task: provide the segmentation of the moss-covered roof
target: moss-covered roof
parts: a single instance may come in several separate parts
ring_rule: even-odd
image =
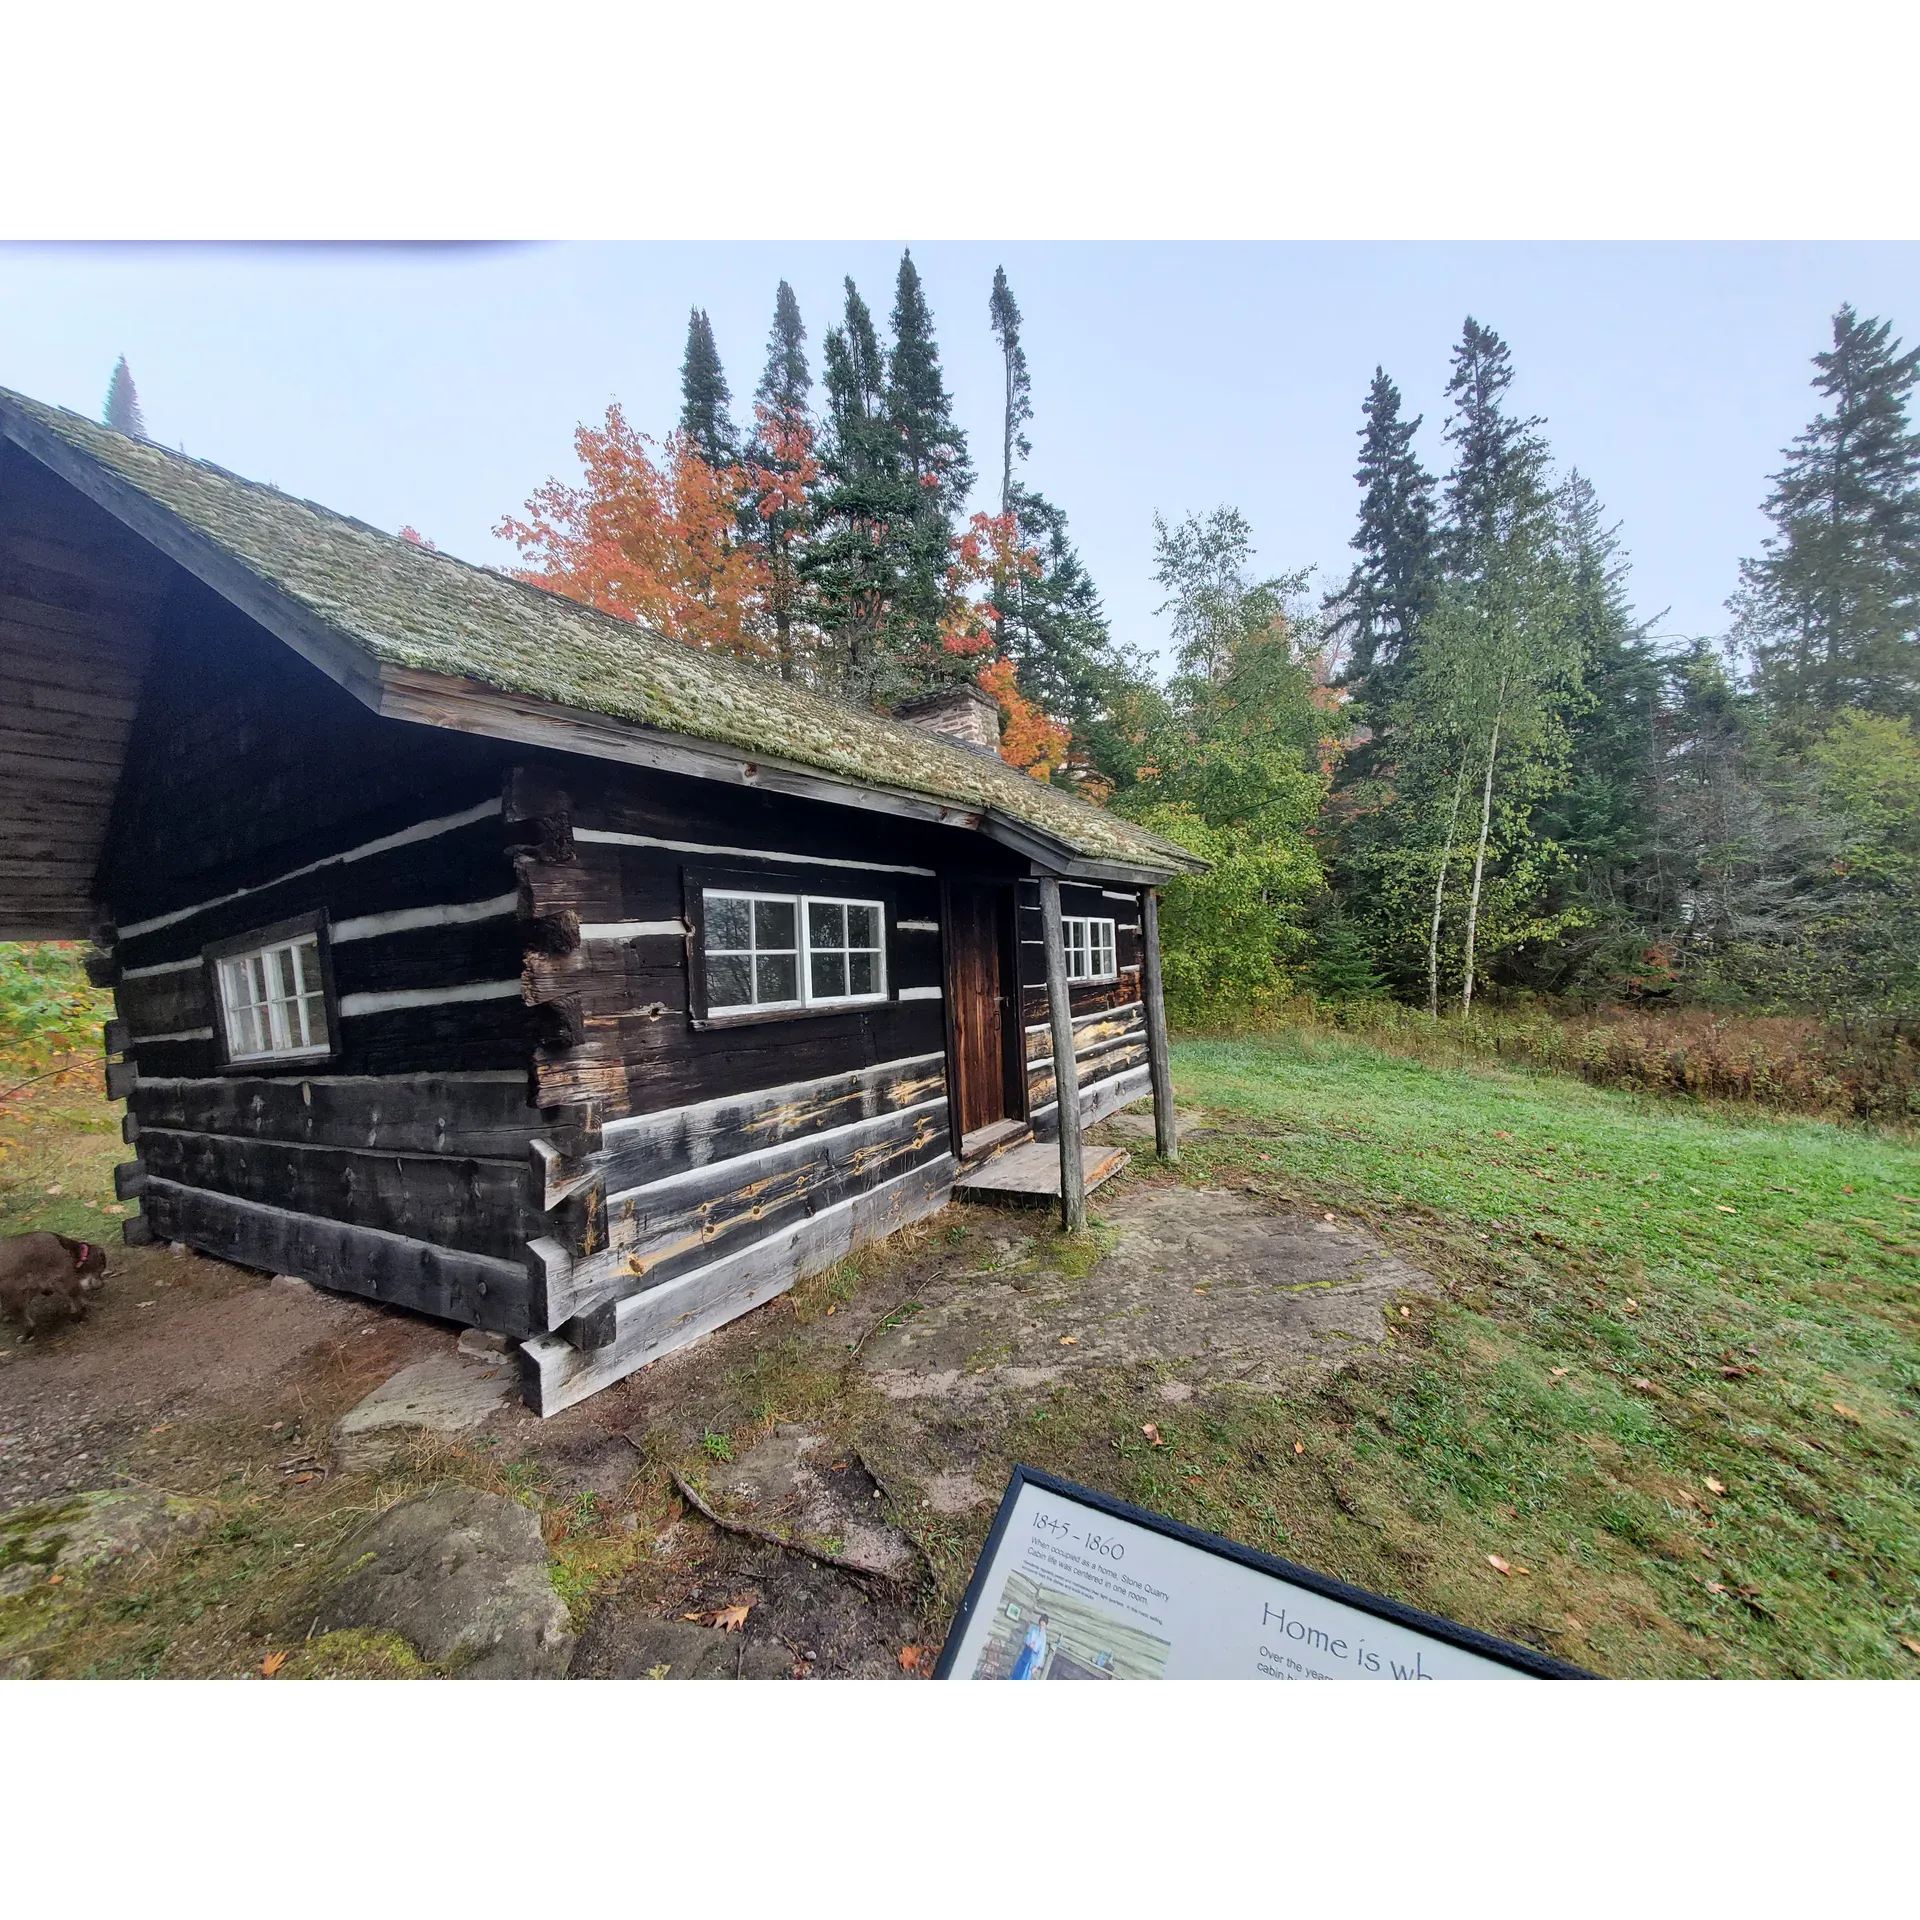
[[[1167,871],[1200,865],[1175,844],[982,755],[944,744],[920,729],[785,684],[725,657],[697,652],[631,623],[429,549],[215,466],[109,430],[75,414],[0,389],[0,407],[76,449],[305,609],[376,663],[430,672],[802,766],[841,780],[1001,816],[1084,860]]]

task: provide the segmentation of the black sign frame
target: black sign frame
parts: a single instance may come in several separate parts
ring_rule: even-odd
[[[982,1599],[986,1582],[1022,1489],[1029,1485],[1182,1544],[1285,1581],[1318,1595],[1538,1679],[1596,1679],[1600,1676],[1524,1645],[1512,1643],[1403,1604],[1300,1565],[1192,1527],[1022,1464],[1015,1468],[933,1672],[934,1680],[950,1679],[959,1647]]]

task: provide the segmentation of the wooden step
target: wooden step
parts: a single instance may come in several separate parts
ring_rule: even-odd
[[[955,1184],[955,1192],[976,1200],[1030,1200],[1061,1197],[1060,1153],[1058,1143],[1030,1141],[996,1154],[982,1164],[963,1173]],[[1085,1183],[1088,1192],[1130,1163],[1128,1150],[1087,1146],[1081,1151]]]
[[[976,1165],[987,1157],[1003,1152],[1033,1138],[1031,1127],[1024,1121],[1007,1118],[990,1123],[963,1136],[961,1146],[961,1158],[964,1164]]]

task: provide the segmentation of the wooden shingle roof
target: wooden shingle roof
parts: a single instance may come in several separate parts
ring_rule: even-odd
[[[885,804],[986,832],[1056,869],[1151,881],[1203,864],[1171,842],[983,755],[968,752],[903,723],[788,685],[725,657],[696,651],[630,623],[145,441],[127,438],[79,416],[0,389],[0,432],[201,578],[382,713],[596,755],[737,779],[854,804]]]

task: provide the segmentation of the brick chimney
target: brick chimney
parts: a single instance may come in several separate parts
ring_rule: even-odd
[[[894,717],[970,751],[998,758],[1001,722],[999,705],[974,683],[960,683],[898,707]]]

